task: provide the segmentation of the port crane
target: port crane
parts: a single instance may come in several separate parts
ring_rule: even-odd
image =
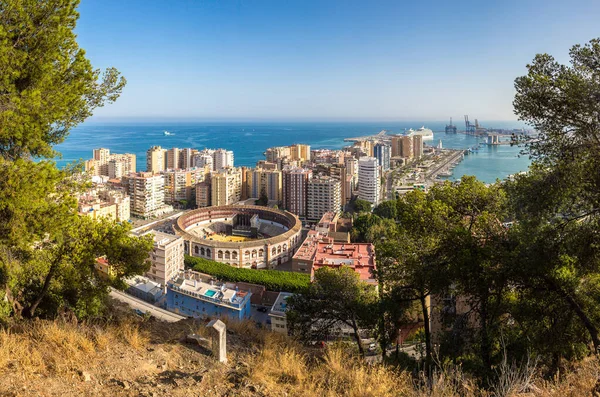
[[[471,124],[467,115],[464,116],[465,120],[465,124],[466,130],[465,129],[466,134],[470,135],[474,135],[476,134],[477,126],[473,124]]]

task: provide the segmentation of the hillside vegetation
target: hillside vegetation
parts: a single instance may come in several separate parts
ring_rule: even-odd
[[[378,364],[368,365],[354,359],[339,346],[323,350],[309,350],[281,335],[256,329],[251,323],[228,323],[229,362],[225,365],[215,362],[206,348],[185,342],[186,334],[195,333],[208,337],[203,322],[187,320],[176,323],[166,323],[134,317],[124,311],[114,310],[110,319],[82,324],[60,320],[50,321],[43,320],[22,322],[0,331],[0,394],[4,396],[75,396],[88,395],[111,396],[347,396],[405,396],[409,397],[432,396],[568,396],[597,395],[597,376],[600,366],[596,360],[589,359],[580,363],[558,381],[546,381],[534,377],[525,390],[520,390],[524,384],[507,377],[503,386],[488,392],[478,391],[473,382],[458,370],[448,367],[435,373],[431,392],[422,387],[422,379],[407,372]]]

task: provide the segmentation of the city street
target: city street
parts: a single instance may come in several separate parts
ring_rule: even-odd
[[[145,313],[148,312],[157,319],[168,322],[176,322],[185,319],[185,317],[168,311],[157,307],[125,293],[111,288],[109,295],[114,299],[127,304],[134,310],[136,309],[141,311]]]

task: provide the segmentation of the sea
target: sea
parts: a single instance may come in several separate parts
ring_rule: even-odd
[[[445,122],[421,122],[417,120],[397,122],[127,122],[111,122],[89,121],[73,129],[65,141],[55,147],[62,157],[54,159],[60,168],[74,161],[90,159],[94,148],[108,148],[113,153],[134,153],[137,157],[137,170],[145,170],[147,148],[157,145],[167,148],[223,148],[234,151],[235,166],[254,166],[258,160],[264,159],[264,152],[268,147],[290,145],[295,143],[310,144],[311,148],[340,149],[352,143],[344,142],[344,138],[373,135],[385,129],[390,134],[400,134],[411,128],[416,129],[423,126],[434,131],[434,140],[425,143],[431,145],[437,145],[441,139],[443,148],[462,149],[475,148],[482,139],[464,134],[448,134],[444,132]],[[487,183],[492,183],[497,179],[503,179],[512,174],[527,170],[531,160],[520,154],[521,148],[508,145],[489,146],[480,145],[479,149],[474,151],[455,167],[451,179],[458,179],[464,175],[473,175]],[[525,127],[517,122],[493,122],[485,127],[511,129]],[[163,131],[168,131],[171,135],[165,135]]]

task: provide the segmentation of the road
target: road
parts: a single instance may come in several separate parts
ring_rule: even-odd
[[[143,301],[137,298],[120,291],[111,288],[109,295],[114,299],[127,304],[133,309],[138,309],[144,312],[149,312],[153,316],[158,319],[168,322],[176,322],[186,318],[186,317],[159,308],[149,303]]]

